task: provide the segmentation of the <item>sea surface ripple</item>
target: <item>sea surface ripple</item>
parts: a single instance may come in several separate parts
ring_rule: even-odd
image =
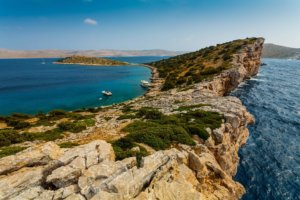
[[[241,148],[239,154],[241,159],[237,174],[235,179],[243,184],[248,191],[242,200],[300,200],[300,61],[292,60],[266,59],[262,61],[268,65],[261,67],[259,74],[255,77],[247,81],[234,91],[232,95],[241,99],[243,103],[255,117],[256,123],[249,126],[250,132],[250,136],[245,146]]]

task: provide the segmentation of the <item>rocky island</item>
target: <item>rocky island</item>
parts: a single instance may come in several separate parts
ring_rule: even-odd
[[[73,64],[86,65],[105,66],[120,66],[129,65],[129,63],[125,62],[118,61],[110,59],[105,58],[91,57],[86,56],[72,55],[74,56],[67,57],[59,60],[54,63],[57,64]]]
[[[246,142],[249,133],[246,125],[254,122],[254,118],[236,97],[225,96],[243,81],[257,74],[261,63],[260,59],[264,42],[264,38],[251,38],[227,43],[153,63],[148,63],[153,68],[152,88],[145,96],[120,104],[99,108],[79,110],[73,112],[53,111],[47,114],[40,113],[34,116],[17,114],[0,118],[0,137],[2,138],[0,146],[0,199],[41,199],[94,200],[161,199],[196,200],[200,199],[211,200],[236,200],[241,198],[245,192],[244,187],[232,178],[236,173],[239,161],[238,150]]]

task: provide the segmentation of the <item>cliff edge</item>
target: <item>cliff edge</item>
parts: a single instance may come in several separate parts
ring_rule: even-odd
[[[255,120],[237,97],[223,96],[235,88],[244,80],[256,74],[260,66],[260,58],[264,39],[256,38],[244,44],[238,51],[233,54],[229,65],[216,75],[205,80],[163,91],[158,90],[163,87],[164,79],[155,77],[155,89],[146,96],[124,103],[105,108],[97,113],[95,126],[83,132],[67,136],[59,141],[34,144],[29,148],[14,155],[0,159],[0,199],[52,199],[83,200],[87,199],[120,200],[134,199],[139,200],[145,199],[184,200],[200,199],[209,200],[231,200],[240,199],[245,192],[244,187],[231,178],[236,174],[239,161],[238,152],[239,148],[245,144],[249,134],[247,126]],[[63,141],[82,141],[86,144],[62,150],[56,143]],[[186,135],[184,120],[188,130],[192,133],[195,129],[197,134],[191,134],[192,142]],[[137,128],[141,128],[146,123],[149,128],[142,129],[147,135],[134,132]],[[156,135],[157,128],[162,130]],[[148,135],[154,136],[149,141]],[[133,138],[135,146],[131,147]],[[112,141],[118,141],[109,143],[103,140]],[[121,148],[129,148],[128,152]],[[183,141],[170,143],[169,141]],[[148,154],[139,154],[144,151]],[[128,157],[123,160],[119,157]]]

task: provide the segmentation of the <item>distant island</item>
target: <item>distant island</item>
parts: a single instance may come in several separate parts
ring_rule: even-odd
[[[111,59],[94,57],[80,56],[75,55],[73,56],[67,57],[59,60],[53,63],[58,64],[72,64],[87,65],[106,66],[115,66],[126,65],[130,65],[129,63],[120,61],[113,60]]]
[[[261,55],[265,58],[270,58],[287,59],[300,59],[300,48],[294,48],[288,47],[272,44],[265,44],[263,50],[263,54]]]
[[[185,53],[184,51],[171,51],[158,49],[148,50],[109,50],[111,49],[103,50],[19,50],[3,49],[2,50],[0,46],[0,58],[58,58],[69,57],[73,55],[80,55],[94,57],[109,57],[132,56],[174,56]]]

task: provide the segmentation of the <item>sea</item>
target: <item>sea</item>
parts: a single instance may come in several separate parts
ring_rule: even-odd
[[[242,200],[300,200],[300,61],[293,60],[265,59],[262,61],[267,64],[261,67],[258,75],[243,83],[231,94],[241,99],[243,103],[255,117],[256,123],[249,126],[250,132],[250,136],[245,146],[239,150],[240,162],[235,179],[244,185],[247,192]]]
[[[20,113],[35,114],[39,112],[47,112],[56,109],[71,110],[109,105],[126,101],[145,94],[146,90],[140,86],[140,80],[150,80],[151,76],[151,69],[141,66],[90,66],[74,65],[52,64],[57,58],[45,59],[0,59],[0,115],[8,115],[14,113]],[[140,64],[159,60],[165,58],[160,56],[147,56],[145,57],[113,57],[113,59]],[[103,96],[102,91],[104,90],[112,91],[113,95],[109,97]]]

